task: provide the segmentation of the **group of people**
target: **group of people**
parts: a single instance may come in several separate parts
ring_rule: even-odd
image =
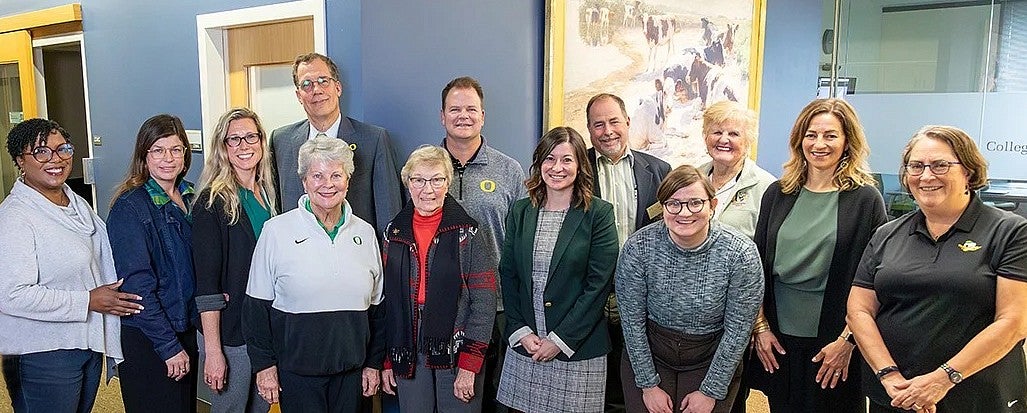
[[[178,117],[158,114],[140,126],[128,175],[116,191],[106,223],[66,185],[75,149],[63,128],[48,119],[29,119],[12,128],[6,147],[22,174],[0,207],[0,258],[6,269],[0,279],[0,352],[14,411],[90,412],[106,357],[108,374],[119,374],[126,412],[194,412],[197,380],[210,387],[215,412],[265,412],[275,402],[286,412],[363,412],[369,395],[396,395],[401,412],[743,412],[751,388],[765,392],[772,412],[866,411],[885,412],[1027,411],[1027,371],[1021,346],[1027,333],[1027,315],[1018,304],[1027,298],[1027,219],[987,206],[975,192],[987,184],[987,165],[970,136],[955,127],[929,126],[915,133],[903,152],[899,179],[921,208],[891,222],[868,166],[868,143],[853,107],[839,99],[816,99],[802,110],[788,139],[791,156],[778,180],[749,158],[757,128],[756,113],[735,102],[712,103],[704,113],[702,134],[711,162],[676,167],[628,146],[630,121],[622,98],[604,93],[591,98],[586,108],[590,149],[574,128],[556,127],[541,136],[528,171],[484,140],[484,93],[476,80],[465,76],[449,82],[441,93],[442,144],[414,149],[400,169],[385,130],[341,115],[342,84],[332,59],[316,53],[296,57],[292,76],[307,119],[266,134],[256,113],[244,108],[231,109],[217,122],[198,187],[184,179],[192,161],[188,137]]]

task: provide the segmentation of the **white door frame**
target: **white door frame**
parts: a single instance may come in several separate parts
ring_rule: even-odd
[[[89,185],[92,193],[93,203],[92,210],[97,213],[97,207],[100,203],[97,196],[94,171],[92,163],[94,158],[93,136],[92,129],[88,79],[86,59],[86,48],[82,32],[70,34],[32,39],[34,69],[37,88],[37,105],[39,117],[48,118],[45,88],[45,79],[43,74],[41,47],[73,43],[78,43],[81,58],[83,82],[83,90],[85,109],[85,118],[88,147],[88,155],[83,160],[83,176],[85,183]]]
[[[314,51],[326,55],[326,17],[324,0],[299,0],[291,2],[196,15],[199,58],[199,72],[202,120],[202,128],[204,135],[211,134],[221,114],[229,108],[227,29],[242,26],[308,17],[313,18],[314,40]],[[203,150],[205,160],[209,151]],[[204,148],[209,144],[205,141]]]

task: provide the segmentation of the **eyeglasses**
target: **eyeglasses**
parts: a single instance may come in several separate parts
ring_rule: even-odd
[[[255,144],[259,142],[261,137],[259,133],[250,133],[243,136],[228,136],[223,140],[227,146],[232,147],[238,147],[244,141],[248,144]]]
[[[322,76],[312,80],[308,79],[303,80],[299,83],[298,87],[305,92],[310,92],[313,90],[315,83],[322,88],[325,88],[329,86],[330,82],[337,80],[330,77]]]
[[[910,162],[904,165],[906,172],[912,176],[921,176],[928,167],[934,175],[943,175],[947,173],[952,165],[957,165],[962,164],[959,162],[942,160],[938,160],[927,164],[918,161]]]
[[[698,213],[702,211],[708,199],[693,198],[685,201],[680,201],[673,199],[671,199],[663,203],[664,210],[675,215],[681,213],[682,209],[685,208],[692,213]]]
[[[417,177],[410,177],[409,182],[410,186],[416,188],[424,188],[429,181],[432,187],[437,189],[443,187],[447,181],[447,177],[435,177],[428,179]]]
[[[51,161],[55,154],[62,160],[67,160],[72,158],[74,153],[74,145],[70,143],[65,143],[58,146],[56,150],[46,146],[39,146],[34,148],[29,152],[24,153],[21,155],[31,155],[38,163],[46,163]]]
[[[154,147],[147,151],[148,155],[151,159],[164,159],[169,152],[174,159],[183,158],[186,152],[186,147],[178,145],[167,148],[161,147]]]

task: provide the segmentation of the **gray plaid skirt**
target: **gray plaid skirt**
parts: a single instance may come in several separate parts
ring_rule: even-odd
[[[512,350],[506,352],[497,399],[502,404],[527,413],[602,413],[604,406],[607,365],[607,355],[585,360],[568,362],[557,360],[539,363]]]

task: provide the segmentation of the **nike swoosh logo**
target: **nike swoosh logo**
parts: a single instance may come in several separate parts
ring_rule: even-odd
[[[1018,399],[1007,403],[1007,407],[1011,407],[1018,402],[1020,401]]]
[[[310,237],[299,240],[294,240],[295,244],[299,244],[304,242],[309,239],[309,238]]]

